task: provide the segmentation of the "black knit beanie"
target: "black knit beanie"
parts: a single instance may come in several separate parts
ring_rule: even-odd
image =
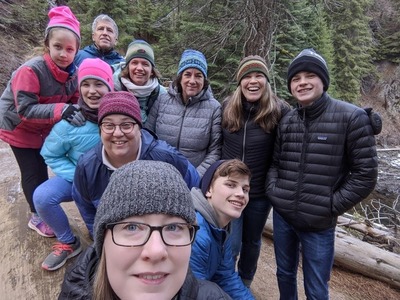
[[[206,170],[206,171],[203,176],[200,183],[200,187],[203,194],[205,196],[209,188],[213,177],[215,172],[217,169],[225,160],[220,160],[215,162]]]
[[[111,177],[108,185],[101,198],[99,206],[96,213],[94,227],[94,240],[96,252],[100,257],[104,241],[105,229],[106,224],[120,221],[131,216],[140,216],[148,214],[163,214],[180,217],[190,224],[194,224],[196,219],[195,211],[190,192],[182,176],[176,168],[170,164],[165,162],[145,160],[138,160],[127,164],[116,170]]]
[[[288,68],[287,77],[287,86],[290,93],[291,91],[290,85],[293,77],[298,73],[302,71],[305,71],[314,73],[320,78],[322,82],[324,87],[324,91],[328,90],[330,81],[329,74],[326,62],[322,56],[315,52],[315,50],[311,48],[303,50],[293,59]]]

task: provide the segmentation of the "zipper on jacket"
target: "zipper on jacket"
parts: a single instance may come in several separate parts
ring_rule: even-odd
[[[245,122],[244,127],[243,139],[242,148],[242,162],[244,162],[245,158],[246,139],[247,129],[247,125],[250,119],[251,113],[254,107],[254,103],[250,108],[247,119]]]
[[[186,112],[189,101],[190,103],[191,98],[189,98],[187,103],[185,104],[183,113],[180,127],[179,131],[177,144],[176,148],[179,150],[180,145],[180,141],[181,135],[184,119]]]
[[[303,109],[303,119],[304,129],[303,140],[302,144],[300,161],[299,172],[298,179],[299,177],[299,182],[297,186],[296,198],[295,213],[296,215],[297,213],[299,204],[300,190],[302,189],[303,181],[304,167],[305,159],[305,155],[307,142],[306,142],[308,134],[308,121],[306,120],[305,109]]]

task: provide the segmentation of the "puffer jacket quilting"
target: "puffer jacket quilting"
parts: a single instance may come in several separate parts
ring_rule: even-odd
[[[299,108],[288,113],[283,117],[279,125],[274,151],[273,163],[269,171],[267,180],[266,193],[276,211],[298,230],[311,231],[323,230],[335,226],[337,217],[367,197],[375,187],[377,176],[377,158],[375,140],[367,114],[364,110],[344,101],[332,99],[328,94],[324,93],[322,97],[309,107]]]
[[[214,162],[220,159],[222,142],[221,123],[221,104],[214,98],[210,89],[206,89],[198,95],[190,99],[187,105],[184,105],[181,96],[171,84],[166,94],[161,94],[150,111],[145,127],[155,132],[159,138],[166,141],[170,144],[178,149],[196,167],[201,176],[203,175],[209,166]]]

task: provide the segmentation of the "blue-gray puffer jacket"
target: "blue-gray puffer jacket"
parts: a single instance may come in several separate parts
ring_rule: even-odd
[[[161,94],[151,109],[144,127],[154,131],[160,139],[164,140],[179,150],[197,169],[201,177],[211,164],[220,159],[222,143],[221,122],[221,105],[213,96],[210,88],[204,90],[196,96],[189,99],[187,104],[185,105],[180,94],[175,87],[171,84],[166,94]]]
[[[328,94],[324,93],[321,98],[310,106],[300,107],[289,112],[281,119],[278,129],[274,152],[273,163],[267,175],[266,195],[270,200],[275,210],[288,222],[301,231],[318,231],[327,229],[336,225],[337,217],[351,208],[368,196],[374,188],[377,180],[377,169],[378,163],[374,135],[367,113],[362,109],[349,103],[331,98]]]

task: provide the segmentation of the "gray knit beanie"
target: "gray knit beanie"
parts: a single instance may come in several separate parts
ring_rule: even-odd
[[[195,224],[196,216],[190,192],[182,176],[176,168],[168,163],[158,161],[142,160],[138,160],[127,164],[116,170],[111,177],[106,189],[103,194],[98,208],[96,214],[94,226],[94,241],[97,254],[101,255],[104,239],[106,224],[120,221],[131,216],[140,216],[148,214],[163,214],[180,217],[191,224]]]

